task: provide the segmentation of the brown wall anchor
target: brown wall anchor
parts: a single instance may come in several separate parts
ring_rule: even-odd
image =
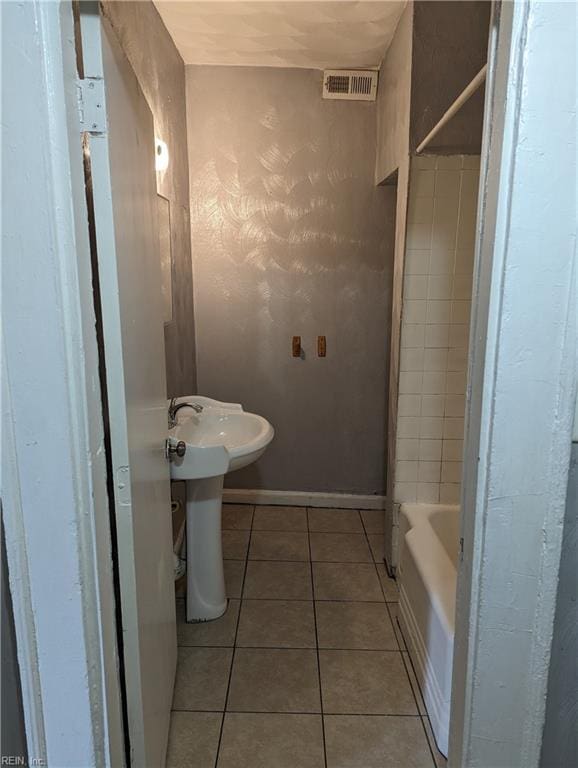
[[[318,357],[326,357],[327,352],[326,341],[326,336],[318,336],[317,343],[317,347]]]
[[[301,336],[293,336],[292,341],[292,357],[301,357],[301,350],[302,352],[301,343]]]

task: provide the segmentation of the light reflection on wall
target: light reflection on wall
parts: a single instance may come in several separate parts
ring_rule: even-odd
[[[158,172],[163,172],[167,170],[169,163],[169,153],[167,144],[159,138],[155,138],[155,170]]]
[[[393,190],[374,187],[375,137],[375,104],[322,101],[320,71],[214,67],[187,67],[187,84],[192,240],[197,328],[199,390],[213,397],[242,402],[246,408],[264,414],[276,427],[276,438],[263,460],[228,479],[233,486],[276,489],[321,490],[373,493],[384,490],[384,436],[393,235]],[[305,360],[296,360],[290,356],[291,336],[302,335]],[[315,354],[317,335],[327,335],[328,357],[320,359]]]

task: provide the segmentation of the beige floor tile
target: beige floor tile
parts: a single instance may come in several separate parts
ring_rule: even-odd
[[[397,650],[398,646],[387,608],[383,603],[353,602],[331,602],[317,601],[316,606],[316,617],[319,648],[354,649]]]
[[[308,534],[304,532],[283,532],[253,531],[249,556],[253,560],[309,561],[309,553]]]
[[[254,505],[234,504],[223,504],[222,509],[222,530],[250,530],[252,525]]]
[[[237,641],[237,647],[309,648],[316,648],[315,621],[312,601],[254,600],[245,599],[242,604]]]
[[[248,714],[226,713],[218,763],[218,768],[324,768],[323,739],[321,715],[275,714]]]
[[[368,538],[373,560],[377,563],[384,564],[384,539],[383,534],[368,534]]]
[[[384,510],[360,510],[360,514],[362,519],[365,530],[368,534],[383,533],[384,527],[385,514]]]
[[[242,593],[244,573],[245,573],[245,562],[242,560],[224,560],[224,566],[226,590],[226,594],[228,598],[240,598]]]
[[[250,531],[246,530],[222,530],[222,537],[223,558],[231,560],[244,560],[247,556],[247,552],[249,543]]]
[[[308,508],[309,531],[334,533],[341,532],[362,533],[363,529],[358,510],[330,508]]]
[[[200,710],[205,711],[220,710],[224,708],[233,649],[189,647],[179,647],[178,660],[173,706],[174,710]]]
[[[414,715],[418,714],[406,671],[400,652],[321,650],[320,655],[321,680],[324,711],[330,714],[369,714]]]
[[[427,711],[415,673],[408,651],[403,651],[402,655],[406,668],[414,696],[415,697],[420,715],[427,716]]]
[[[416,717],[400,717],[326,716],[324,720],[327,757],[327,768],[432,768],[432,759],[420,719]]]
[[[396,580],[389,577],[383,562],[377,564],[377,568],[380,580],[385,594],[385,598],[387,602],[397,602],[399,598],[399,592]]]
[[[380,601],[384,600],[377,573],[373,564],[357,563],[313,563],[314,593],[315,599],[320,600]]]
[[[171,719],[167,755],[166,768],[207,768],[214,765],[216,758],[223,714],[217,713],[195,712],[171,712]]]
[[[307,531],[307,515],[306,508],[302,507],[276,506],[256,506],[253,524],[253,530],[284,531]]]
[[[286,712],[315,713],[320,712],[320,698],[316,650],[275,649],[254,649],[242,648],[236,650],[231,680],[227,709],[231,711],[260,712]]]
[[[324,562],[371,562],[372,557],[364,534],[346,533],[314,533],[310,533],[311,555],[313,561]]]
[[[284,562],[248,561],[244,592],[244,598],[302,600],[312,599],[312,592],[311,571],[309,563],[303,562]]]
[[[427,739],[434,757],[434,763],[437,768],[445,768],[447,765],[447,759],[438,749],[429,719],[423,716],[422,720],[426,733]]]
[[[240,604],[240,600],[229,600],[225,614],[216,620],[192,623],[186,623],[186,614],[185,601],[179,600],[177,604],[177,638],[179,646],[233,646],[234,643]]]

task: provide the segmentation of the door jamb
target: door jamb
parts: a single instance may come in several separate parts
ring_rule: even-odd
[[[2,496],[10,586],[12,595],[29,759],[48,765],[124,766],[124,756],[110,546],[109,517],[93,299],[77,98],[77,78],[71,3],[26,2],[2,6],[3,24],[12,30],[3,60],[19,71],[15,89],[6,88],[5,148],[4,167],[14,169],[11,193],[3,198],[3,235],[6,259],[3,270]],[[31,364],[45,368],[31,373]]]
[[[449,766],[491,765],[535,768],[539,763],[570,448],[576,381],[576,284],[572,239],[576,234],[575,210],[572,218],[572,126],[568,92],[563,89],[555,99],[542,84],[566,78],[561,65],[570,46],[562,18],[564,4],[494,3],[490,39],[470,343],[461,528],[463,551],[458,577]],[[545,203],[535,205],[532,186],[558,196],[554,215]],[[548,175],[558,166],[564,169],[553,187]],[[554,57],[550,43],[557,37],[561,51]],[[555,150],[567,148],[566,166]],[[530,396],[543,415],[532,413]],[[508,535],[515,546],[507,550]],[[493,675],[482,674],[491,667]]]

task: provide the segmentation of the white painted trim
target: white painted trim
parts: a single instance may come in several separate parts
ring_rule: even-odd
[[[292,491],[283,491],[252,489],[233,489],[225,488],[223,494],[223,502],[228,503],[263,505],[274,505],[331,508],[358,509],[371,509],[378,510],[385,509],[385,496],[373,495],[363,495]]]
[[[576,221],[575,80],[567,77],[567,64],[575,58],[575,19],[572,4],[531,2],[494,4],[490,38],[470,348],[462,507],[463,560],[458,571],[449,766],[506,765],[510,768],[537,768],[539,762],[569,463],[569,452],[576,383],[576,312],[575,253]],[[565,88],[550,90],[551,82],[565,82]]]
[[[46,755],[46,745],[35,629],[26,544],[26,538],[18,472],[12,403],[5,354],[2,355],[2,513],[5,530],[8,566],[10,572],[19,574],[19,578],[10,581],[20,677],[25,730],[29,755],[34,755],[45,761]],[[6,348],[3,336],[2,349]]]
[[[3,31],[11,43],[2,49],[3,70],[18,72],[18,78],[3,79],[3,178],[10,178],[9,193],[2,198],[3,277],[2,506],[29,760],[42,760],[44,765],[123,766],[124,756],[119,687],[102,419],[81,146],[78,125],[76,64],[71,4],[33,0],[27,3],[2,3]]]

